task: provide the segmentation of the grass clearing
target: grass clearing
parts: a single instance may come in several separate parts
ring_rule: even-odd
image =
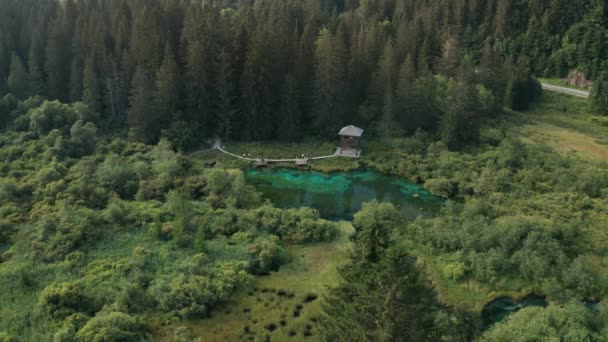
[[[220,306],[213,311],[212,317],[207,319],[181,322],[163,327],[156,334],[157,339],[163,341],[174,341],[174,330],[182,326],[188,328],[194,337],[199,337],[203,341],[220,341],[263,340],[270,336],[272,340],[291,341],[313,340],[317,333],[317,326],[324,294],[329,286],[337,284],[338,278],[337,267],[348,261],[349,238],[353,231],[352,225],[347,222],[341,222],[340,227],[342,233],[339,239],[333,242],[298,246],[290,246],[286,248],[291,260],[288,264],[282,266],[280,270],[267,276],[257,277],[253,287],[237,293],[230,302]]]
[[[528,125],[523,128],[527,131],[528,138],[535,142],[545,144],[553,148],[558,152],[569,154],[574,154],[585,158],[599,161],[608,160],[608,146],[601,139],[597,139],[590,135],[566,129],[547,123],[539,123],[532,125]]]
[[[513,132],[521,137],[525,141],[549,146],[559,153],[572,154],[589,160],[598,161],[608,160],[608,128],[601,123],[603,118],[592,115],[588,109],[587,100],[555,93],[545,92],[542,98],[526,113],[515,113],[508,120],[511,124]]]

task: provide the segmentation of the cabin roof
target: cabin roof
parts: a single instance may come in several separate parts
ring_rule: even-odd
[[[339,133],[340,136],[359,137],[361,137],[364,131],[364,130],[360,128],[353,125],[349,125],[341,129]]]

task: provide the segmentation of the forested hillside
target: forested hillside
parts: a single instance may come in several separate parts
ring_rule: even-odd
[[[82,101],[101,115],[101,128],[105,131],[127,131],[134,141],[156,142],[162,134],[188,149],[203,137],[215,134],[236,139],[254,140],[278,138],[292,140],[308,135],[331,135],[347,121],[384,134],[410,133],[419,128],[436,130],[440,121],[458,131],[471,129],[458,122],[458,118],[484,116],[473,103],[481,100],[460,84],[452,90],[454,98],[463,100],[458,109],[449,111],[428,98],[433,89],[443,87],[430,79],[430,73],[456,77],[463,83],[478,82],[497,96],[498,102],[517,109],[526,108],[528,74],[560,76],[577,67],[594,77],[608,69],[605,59],[608,55],[606,11],[601,0],[504,1],[322,0],[290,1],[159,1],[70,1],[2,0],[0,16],[0,92],[10,92],[22,100],[34,94],[65,102]],[[454,132],[458,140],[470,138]]]

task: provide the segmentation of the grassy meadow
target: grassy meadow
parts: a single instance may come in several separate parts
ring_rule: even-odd
[[[341,236],[336,241],[301,246],[290,246],[285,248],[290,261],[278,271],[265,276],[257,277],[252,287],[236,293],[230,301],[217,308],[210,318],[176,323],[159,328],[155,336],[162,341],[175,341],[175,331],[181,327],[187,328],[191,335],[199,338],[203,341],[232,341],[265,340],[268,336],[275,340],[304,341],[316,340],[318,320],[322,311],[321,305],[328,286],[335,286],[338,282],[337,268],[348,261],[349,238],[353,231],[352,224],[343,221],[340,225]]]

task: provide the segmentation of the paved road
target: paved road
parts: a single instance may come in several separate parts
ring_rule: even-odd
[[[591,94],[589,92],[575,89],[557,86],[543,83],[541,83],[542,85],[542,89],[544,90],[561,93],[568,94],[580,97],[588,98]]]

